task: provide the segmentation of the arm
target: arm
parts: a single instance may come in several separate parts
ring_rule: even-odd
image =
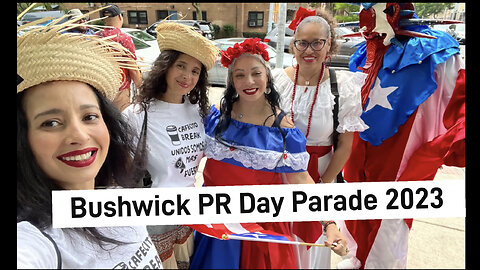
[[[312,178],[307,171],[303,171],[305,172],[289,173],[285,173],[288,183],[293,184],[315,184],[315,183]],[[282,121],[280,123],[280,127],[285,128],[293,128],[295,127],[293,123],[289,117],[283,117]]]
[[[140,87],[143,81],[142,75],[140,71],[135,69],[128,69],[129,74],[132,79],[134,83],[137,88],[141,88]]]
[[[350,156],[353,142],[353,132],[346,132],[339,134],[338,139],[338,143],[337,148],[334,153],[332,158],[325,172],[321,177],[323,183],[332,183],[338,174],[342,169]]]
[[[133,59],[137,60],[136,54],[135,51],[135,46],[131,37],[126,34],[122,33],[123,35],[122,39],[121,44],[130,51],[132,55],[131,55]],[[140,88],[141,85],[143,80],[142,75],[140,71],[136,69],[128,69],[129,74],[137,88]]]
[[[322,226],[324,226],[324,227],[325,233],[327,237],[327,241],[324,243],[327,245],[331,245],[334,243],[338,244],[336,246],[332,246],[331,248],[337,255],[341,256],[345,256],[349,252],[347,242],[345,237],[339,230],[335,222],[327,221],[329,222],[321,222]],[[325,227],[326,224],[327,227]]]
[[[285,175],[289,184],[316,184],[306,170],[305,172],[289,173],[285,173]]]

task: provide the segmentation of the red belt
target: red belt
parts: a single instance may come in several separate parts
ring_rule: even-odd
[[[320,183],[320,176],[318,172],[318,158],[319,158],[327,154],[331,151],[332,147],[332,145],[326,146],[308,146],[307,144],[306,149],[308,153],[309,153],[310,157],[307,170],[308,171],[310,175],[316,183]]]

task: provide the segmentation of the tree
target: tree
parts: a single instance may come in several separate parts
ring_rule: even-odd
[[[334,3],[334,9],[333,13],[337,22],[343,22],[358,21],[359,19],[358,15],[359,7],[359,6],[351,4],[345,3]]]
[[[196,12],[196,19],[199,20],[203,20],[202,11],[200,7],[200,4],[198,3],[192,3],[192,6],[195,8]]]
[[[454,5],[454,3],[414,3],[415,11],[418,17],[421,18],[427,18],[431,16],[435,17],[436,19],[436,15],[445,11],[445,9],[452,9]]]

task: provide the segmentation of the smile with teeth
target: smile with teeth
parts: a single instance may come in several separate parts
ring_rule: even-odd
[[[94,153],[94,151],[93,151],[80,155],[73,156],[61,157],[62,160],[69,161],[82,161],[87,159],[91,157]]]
[[[74,167],[84,167],[88,166],[94,162],[95,161],[98,150],[98,148],[92,147],[88,148],[74,151],[58,156],[57,159],[61,161],[67,165]]]
[[[243,92],[248,95],[252,95],[256,93],[258,90],[258,88],[252,88],[248,89],[244,89]]]
[[[316,57],[312,56],[305,56],[307,57],[303,57],[304,61],[308,62],[312,62],[315,61]]]

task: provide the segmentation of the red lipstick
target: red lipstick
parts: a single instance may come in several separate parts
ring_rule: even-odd
[[[74,167],[85,167],[90,165],[95,161],[97,152],[98,152],[98,148],[93,147],[87,148],[66,153],[56,157],[58,159],[68,165]]]

